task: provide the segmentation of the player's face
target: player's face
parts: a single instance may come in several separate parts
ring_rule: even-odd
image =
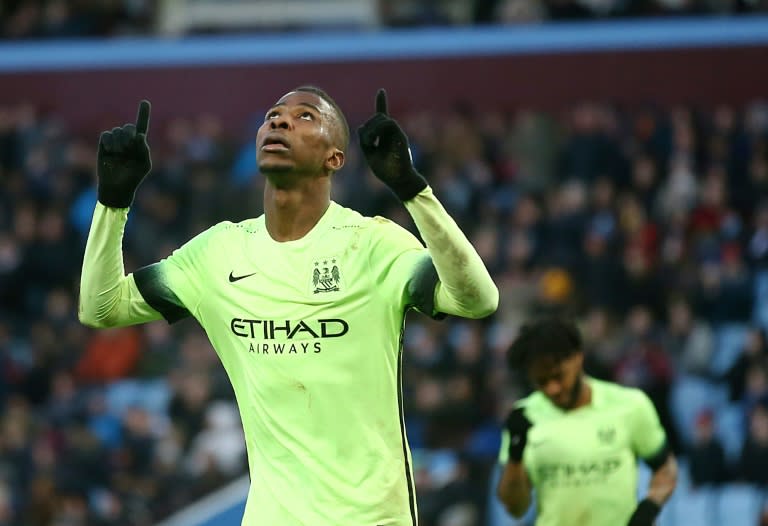
[[[272,107],[266,113],[264,122],[258,130],[256,139],[257,159],[260,171],[265,174],[293,173],[314,175],[324,173],[328,167],[335,169],[341,168],[332,165],[340,160],[333,157],[341,152],[333,144],[333,134],[336,124],[336,116],[332,106],[318,96],[310,92],[296,91],[285,95]]]
[[[550,358],[543,358],[533,361],[528,368],[529,378],[535,388],[541,391],[554,404],[563,409],[569,409],[573,407],[578,399],[582,373],[583,359],[583,353],[576,353],[563,360],[558,361]]]

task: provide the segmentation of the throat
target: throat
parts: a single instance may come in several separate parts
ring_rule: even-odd
[[[270,188],[265,189],[265,217],[267,230],[272,239],[279,242],[294,241],[302,238],[310,232],[320,220],[330,205],[330,198],[326,195],[308,195],[303,192],[295,190],[282,190],[274,188]]]
[[[571,394],[570,407],[570,411],[588,405],[592,402],[592,390],[589,384],[584,380],[584,376],[582,375],[575,384]]]

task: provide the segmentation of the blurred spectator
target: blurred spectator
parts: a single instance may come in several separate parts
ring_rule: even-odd
[[[84,382],[96,382],[100,383],[124,378],[132,374],[139,358],[141,333],[135,328],[127,327],[94,332],[76,369],[77,376]]]
[[[728,479],[728,468],[726,464],[724,449],[715,434],[714,421],[714,413],[710,410],[704,410],[696,418],[693,444],[687,453],[689,460],[689,466],[692,485],[697,488],[704,486],[716,486],[725,483]]]
[[[628,315],[621,355],[615,369],[615,380],[622,384],[639,388],[645,391],[655,406],[662,424],[667,431],[669,444],[675,451],[679,451],[679,441],[671,418],[669,397],[674,377],[674,371],[669,353],[663,346],[662,341],[655,327],[650,310],[643,306],[635,306]]]
[[[768,405],[757,405],[750,414],[750,421],[749,432],[741,453],[739,475],[743,481],[763,487],[768,486]]]
[[[748,385],[754,385],[756,380],[748,380],[750,376],[755,377],[755,370],[768,366],[768,341],[764,330],[754,327],[747,332],[743,348],[735,361],[727,372],[724,379],[727,383],[731,401],[739,401],[745,398]],[[754,392],[755,387],[751,387],[750,391]]]
[[[711,361],[715,346],[713,331],[709,325],[695,318],[690,305],[686,299],[680,297],[672,299],[667,307],[668,325],[666,337],[666,346],[676,364],[676,368],[680,373],[694,375],[706,378],[711,374]]]
[[[604,308],[596,307],[589,310],[585,317],[581,331],[583,341],[584,357],[584,368],[586,373],[591,376],[603,380],[610,381],[614,378],[613,369],[618,357],[619,346],[617,339],[617,334],[609,314]]]

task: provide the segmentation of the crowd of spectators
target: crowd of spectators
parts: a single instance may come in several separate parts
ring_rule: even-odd
[[[568,20],[590,20],[649,17],[739,15],[768,12],[768,0],[472,0],[379,0],[375,24],[384,27],[461,26],[480,24],[521,24]],[[0,5],[0,40],[88,37],[119,37],[154,34],[162,31],[163,0],[4,0]],[[285,30],[313,26],[309,21],[297,22],[285,19]],[[253,30],[277,31],[277,27],[245,27],[239,20],[236,31]],[[194,26],[187,29],[189,33],[212,32],[211,28]],[[216,28],[217,32],[234,32],[233,28]],[[323,9],[323,2],[317,2],[317,9]],[[214,4],[222,0],[207,0]]]
[[[584,331],[589,374],[645,389],[656,403],[678,454],[687,459],[693,485],[715,485],[736,480],[760,486],[768,485],[768,271],[768,105],[757,103],[743,107],[621,107],[585,102],[562,112],[480,112],[463,105],[448,113],[414,112],[401,118],[412,140],[414,160],[483,257],[501,290],[500,309],[484,322],[453,319],[439,322],[411,314],[405,335],[404,399],[423,525],[478,525],[486,512],[489,474],[498,452],[502,417],[526,387],[505,368],[505,350],[522,322],[532,315],[558,311],[577,317]],[[95,332],[77,322],[78,275],[94,202],[95,136],[78,137],[52,112],[22,104],[0,108],[0,526],[148,525],[247,471],[239,417],[225,373],[204,335],[193,320]],[[252,160],[252,137],[230,137],[214,115],[180,115],[152,131],[153,172],[141,187],[125,234],[126,271],[157,260],[220,219],[235,221],[260,214],[263,183]],[[345,168],[335,176],[334,200],[367,214],[382,214],[414,229],[406,211],[366,169],[354,144]]]

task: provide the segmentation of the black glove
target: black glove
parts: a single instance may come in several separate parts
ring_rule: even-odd
[[[152,166],[149,146],[146,140],[151,106],[148,101],[142,100],[139,106],[136,124],[126,124],[101,133],[98,147],[97,168],[98,184],[97,188],[98,200],[107,207],[120,208],[126,208],[131,206],[136,190],[144,178],[149,172]]]
[[[385,183],[398,197],[402,201],[407,201],[413,198],[422,190],[427,187],[427,182],[422,175],[417,172],[413,165],[407,137],[396,121],[388,115],[386,93],[384,89],[379,89],[376,98],[376,113],[357,130],[361,147],[368,164],[375,176]]]
[[[653,526],[654,521],[660,511],[660,507],[650,499],[647,498],[639,502],[632,516],[631,516],[627,526]]]
[[[509,446],[509,460],[518,463],[522,461],[523,453],[527,440],[527,436],[528,430],[532,427],[532,423],[526,418],[523,408],[517,408],[511,411],[505,422],[505,427],[509,434],[510,439]]]

